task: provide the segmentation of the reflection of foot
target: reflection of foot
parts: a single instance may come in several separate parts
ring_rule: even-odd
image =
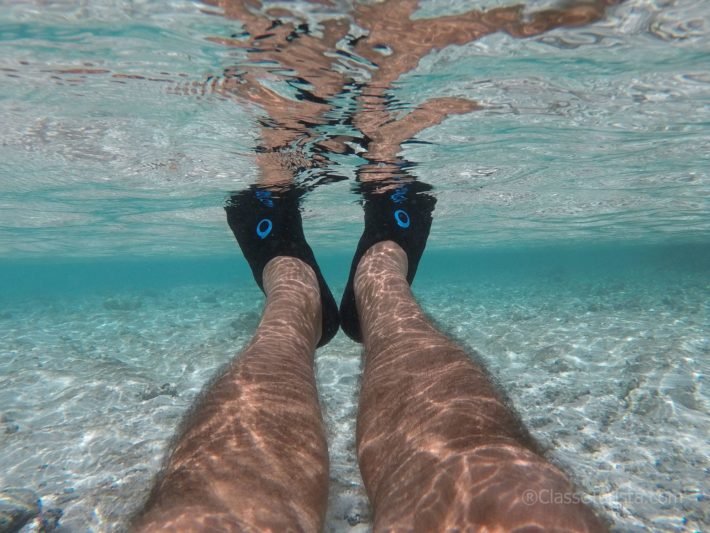
[[[341,325],[344,332],[352,339],[358,342],[363,342],[356,305],[353,285],[355,273],[361,258],[370,247],[379,242],[390,240],[398,244],[407,253],[408,265],[407,280],[411,285],[427,241],[432,221],[432,214],[437,199],[426,192],[430,190],[431,186],[418,181],[403,182],[389,181],[381,182],[365,182],[361,184],[361,193],[364,199],[365,227],[354,256],[347,285],[340,306]]]
[[[307,243],[303,231],[299,203],[301,192],[292,187],[266,189],[255,186],[232,195],[225,208],[229,225],[232,230],[245,257],[250,266],[258,286],[263,290],[263,269],[270,260],[278,256],[286,256],[298,258],[308,264],[314,271],[318,279],[322,305],[322,334],[318,347],[328,343],[338,330],[339,322],[337,305],[332,294],[323,277],[310,247]]]

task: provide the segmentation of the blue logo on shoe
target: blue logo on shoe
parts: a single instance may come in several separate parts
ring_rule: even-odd
[[[395,220],[400,227],[405,229],[410,226],[410,218],[407,212],[401,209],[399,209],[394,212],[394,216]]]
[[[265,218],[260,221],[257,225],[256,230],[257,235],[260,239],[264,239],[271,233],[273,226],[272,222],[269,218]]]
[[[255,194],[258,200],[263,204],[270,208],[272,208],[274,204],[271,198],[271,192],[264,190],[257,190]]]
[[[397,189],[390,197],[393,202],[398,204],[404,202],[406,199],[406,194],[408,191],[408,187],[402,186]]]

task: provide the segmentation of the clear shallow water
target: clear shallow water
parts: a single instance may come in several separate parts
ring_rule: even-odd
[[[583,28],[558,30],[524,41],[500,34],[430,54],[392,89],[401,113],[434,96],[475,98],[484,108],[426,130],[402,148],[416,175],[434,185],[438,201],[429,247],[414,287],[424,307],[447,330],[483,355],[534,432],[621,530],[707,530],[708,420],[708,248],[709,147],[708,6],[701,2],[633,1],[613,9],[603,21]],[[47,504],[63,508],[66,531],[119,531],[146,492],[177,421],[206,380],[246,342],[258,319],[261,298],[226,226],[221,207],[228,192],[254,182],[257,109],[223,97],[205,87],[207,77],[246,60],[244,53],[206,39],[236,33],[238,25],[188,2],[0,3],[0,113],[5,127],[0,128],[0,396],[0,485],[35,489]],[[334,480],[328,529],[344,530],[369,517],[351,447],[360,349],[340,335],[318,354],[319,389],[328,414]],[[337,297],[342,290],[351,254],[361,230],[362,213],[351,190],[358,157],[334,158],[333,168],[349,180],[315,188],[304,201],[304,227]],[[461,11],[461,3],[426,2],[420,16]]]
[[[710,523],[707,509],[708,441],[710,402],[707,379],[710,370],[709,249],[694,247],[612,247],[429,253],[422,263],[414,289],[427,313],[446,331],[480,353],[552,459],[570,471],[591,502],[609,516],[618,531],[703,531]],[[204,383],[248,341],[260,315],[261,297],[237,254],[223,259],[187,258],[160,261],[3,264],[0,268],[4,282],[0,323],[1,485],[33,488],[40,494],[46,507],[62,507],[64,531],[120,531],[145,496],[176,424]],[[361,349],[341,334],[317,353],[318,386],[328,422],[332,471],[328,531],[367,530],[369,512],[356,465],[353,438]],[[324,273],[337,295],[343,290],[348,255],[323,256]]]

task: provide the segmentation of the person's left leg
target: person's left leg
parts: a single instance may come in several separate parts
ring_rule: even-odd
[[[359,260],[354,282],[360,319],[358,324],[364,343],[364,366],[357,427],[357,450],[363,480],[373,507],[373,531],[533,531],[590,533],[607,531],[605,526],[585,504],[566,474],[548,461],[479,361],[437,329],[420,308],[408,286],[408,254],[392,240],[374,244]]]
[[[318,281],[312,268],[297,258],[279,256],[268,262],[263,272],[263,286],[267,299],[262,319],[249,346],[206,391],[184,423],[184,429],[143,511],[133,524],[136,531],[282,531],[291,530],[316,531],[322,528],[327,503],[328,459],[326,439],[317,394],[313,368],[314,351],[321,336],[321,299]]]

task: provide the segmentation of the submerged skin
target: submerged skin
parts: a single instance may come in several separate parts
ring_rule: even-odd
[[[357,428],[357,451],[364,482],[373,508],[374,530],[571,531],[606,531],[594,513],[575,498],[559,503],[527,503],[527,492],[573,496],[576,492],[566,475],[540,456],[532,439],[493,384],[485,370],[429,322],[414,299],[406,279],[407,261],[405,252],[391,240],[375,244],[361,259],[356,273],[355,289],[364,337],[364,371]],[[327,449],[313,371],[313,356],[320,333],[320,303],[317,281],[311,268],[296,258],[278,257],[268,263],[263,274],[267,298],[263,317],[249,346],[206,391],[186,421],[180,438],[133,529],[137,531],[321,531],[327,503],[328,462]]]
[[[486,531],[542,530],[547,531],[605,531],[604,527],[590,509],[580,503],[530,504],[529,492],[572,496],[576,493],[568,478],[540,455],[533,440],[492,382],[485,369],[459,346],[440,332],[426,317],[414,298],[406,280],[408,262],[405,252],[395,243],[386,241],[374,245],[360,260],[355,280],[355,291],[364,337],[364,369],[357,427],[357,448],[361,472],[374,512],[374,530],[429,531],[459,530]]]
[[[364,337],[364,369],[357,426],[357,452],[363,479],[374,512],[374,530],[555,531],[605,531],[605,526],[576,496],[567,476],[543,458],[530,436],[481,365],[426,319],[406,282],[407,254],[391,240],[375,244],[361,259],[355,277],[355,295]],[[264,268],[265,312],[251,342],[206,389],[178,432],[178,438],[142,512],[133,521],[135,531],[318,531],[323,528],[328,492],[328,453],[313,371],[314,350],[320,337],[320,295],[312,268],[296,258],[276,257]],[[361,88],[352,122],[366,140],[357,179],[366,182],[402,176],[401,143],[451,115],[476,111],[477,103],[461,98],[433,98],[399,119],[388,110],[386,97],[394,82],[428,53],[451,44],[464,44],[500,30],[521,39],[562,26],[578,26],[600,19],[613,0],[569,2],[564,8],[525,15],[520,6],[419,21],[409,19],[417,7],[416,0],[395,0],[356,6],[351,18],[369,33],[355,44],[355,52],[375,64],[370,81]],[[260,84],[264,70],[247,68],[213,87],[225,95],[261,107],[269,116],[261,124],[260,150],[255,156],[261,186],[291,184],[302,169],[328,165],[327,152],[344,152],[344,137],[322,138],[312,128],[325,122],[333,99],[352,81],[334,68],[333,50],[350,28],[342,17],[323,22],[323,38],[304,35],[289,40],[298,25],[291,19],[274,26],[275,17],[294,17],[283,10],[261,13],[258,1],[220,0],[226,16],[241,20],[249,36],[244,40],[219,40],[230,46],[246,47],[254,61],[277,61],[308,83],[316,101],[291,101]],[[526,491],[567,496],[548,504],[526,504]],[[384,56],[377,49],[386,42],[392,54]]]
[[[166,467],[152,491],[143,514],[134,525],[135,531],[318,531],[322,526],[327,502],[328,458],[324,427],[317,395],[312,359],[320,334],[320,298],[317,281],[312,269],[302,261],[288,257],[278,257],[267,263],[263,275],[266,303],[261,321],[251,341],[243,351],[207,389],[183,424],[182,433],[168,460]]]

